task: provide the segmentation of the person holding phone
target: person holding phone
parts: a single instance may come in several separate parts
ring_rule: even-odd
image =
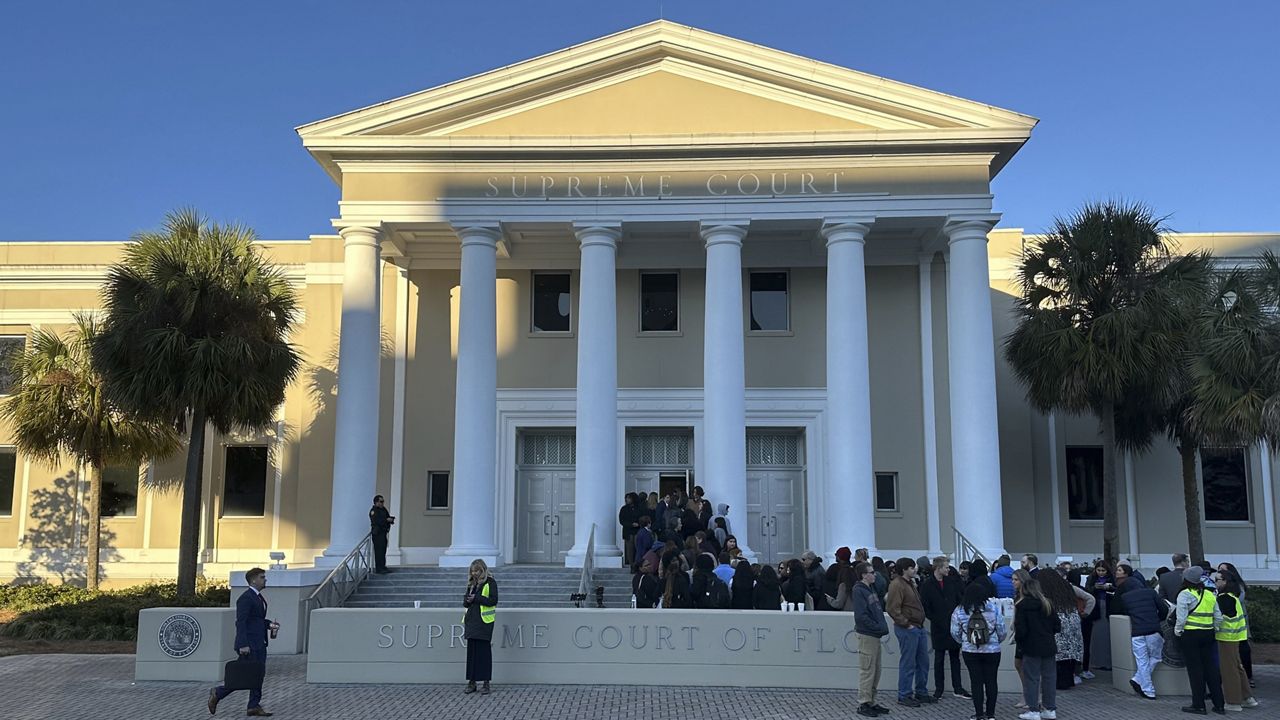
[[[484,683],[478,692],[489,695],[492,676],[492,639],[498,599],[497,584],[483,559],[476,559],[470,564],[467,589],[464,598],[465,615],[463,621],[467,649],[466,664],[466,693],[477,693],[477,682]]]
[[[373,499],[373,505],[369,513],[371,528],[371,533],[374,552],[375,566],[374,572],[378,574],[387,574],[391,572],[386,563],[386,554],[389,530],[395,519],[385,507],[385,501],[382,495],[376,495]]]

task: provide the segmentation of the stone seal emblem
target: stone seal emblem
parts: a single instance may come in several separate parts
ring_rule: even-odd
[[[158,634],[158,642],[161,650],[169,656],[175,658],[184,658],[194,653],[201,643],[201,631],[199,623],[193,616],[183,613],[168,616],[161,625]]]

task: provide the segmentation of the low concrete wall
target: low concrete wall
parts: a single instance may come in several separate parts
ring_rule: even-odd
[[[330,572],[331,568],[299,568],[301,569],[267,570],[268,587],[262,591],[268,602],[268,617],[281,625],[276,639],[269,641],[268,655],[300,654],[304,651],[303,639],[306,632],[306,621],[303,603]],[[231,595],[230,606],[234,608],[237,599],[248,586],[243,571],[235,571],[230,574]]]
[[[233,647],[235,614],[234,610],[219,608],[151,608],[140,611],[136,649],[135,680],[164,680],[216,682],[222,679],[223,665],[237,655]]]
[[[689,672],[708,685],[752,687],[851,688],[857,685],[857,642],[851,613],[698,610],[566,609],[499,609],[493,641],[495,679],[502,683],[650,685],[678,681]],[[316,683],[449,683],[463,680],[465,660],[461,609],[343,609],[316,610],[311,615],[307,680]],[[881,690],[895,690],[898,677],[899,647],[892,633],[883,639]],[[1000,684],[1007,690],[1018,690],[1011,647],[1002,654]]]
[[[1137,668],[1131,645],[1131,622],[1129,617],[1124,615],[1114,615],[1110,617],[1112,668],[1112,683],[1116,689],[1133,692],[1129,682]],[[1185,668],[1173,668],[1158,662],[1153,669],[1153,681],[1157,696],[1187,696],[1191,695],[1189,679]]]

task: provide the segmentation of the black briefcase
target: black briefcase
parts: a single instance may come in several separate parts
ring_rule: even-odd
[[[227,691],[256,689],[262,686],[265,673],[265,664],[248,656],[243,656],[224,664],[224,686]]]

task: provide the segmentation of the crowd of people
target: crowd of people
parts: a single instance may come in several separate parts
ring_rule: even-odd
[[[1232,563],[1192,565],[1186,555],[1175,554],[1150,582],[1130,565],[1095,561],[1091,566],[1075,567],[1071,558],[1059,558],[1053,567],[1042,567],[1035,554],[1022,555],[1017,569],[1007,554],[988,564],[982,558],[953,566],[946,556],[885,560],[860,549],[840,548],[829,566],[812,550],[774,566],[747,562],[739,548],[723,504],[713,509],[700,486],[689,497],[677,489],[665,496],[630,494],[618,515],[633,576],[633,606],[640,608],[675,608],[852,611],[859,650],[859,716],[876,717],[890,711],[876,701],[882,639],[892,630],[900,650],[897,703],[911,708],[942,699],[949,668],[952,695],[973,700],[973,720],[994,719],[1002,646],[1012,644],[1023,693],[1019,720],[1056,720],[1057,695],[1095,677],[1091,668],[1110,670],[1110,617],[1129,616],[1136,672],[1129,681],[1137,696],[1156,698],[1153,674],[1157,662],[1186,669],[1192,693],[1188,714],[1222,713],[1256,707],[1245,605],[1246,584]],[[967,668],[971,692],[963,686],[961,660]],[[931,647],[933,691],[928,691]]]

